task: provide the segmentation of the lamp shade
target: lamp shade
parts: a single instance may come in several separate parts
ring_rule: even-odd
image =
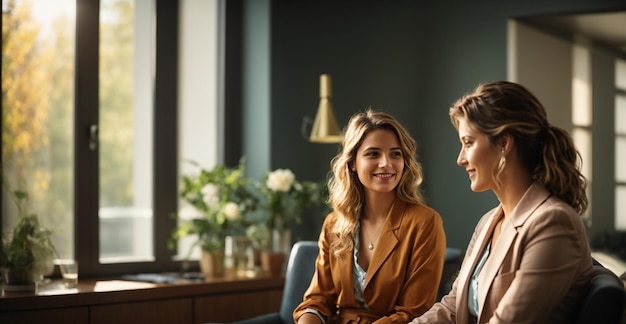
[[[331,77],[325,73],[320,76],[320,100],[317,113],[313,124],[309,141],[316,143],[337,143],[341,142],[342,136],[335,117],[331,100],[332,96]]]

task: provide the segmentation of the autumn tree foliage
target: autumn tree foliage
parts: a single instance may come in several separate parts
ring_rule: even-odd
[[[3,9],[2,30],[2,143],[3,164],[7,169],[7,164],[18,179],[26,179],[28,167],[37,163],[37,153],[46,147],[49,143],[49,139],[44,128],[50,109],[50,103],[46,95],[50,92],[51,83],[50,76],[44,72],[45,68],[49,63],[42,59],[40,54],[43,49],[38,46],[37,39],[41,29],[31,16],[31,10],[29,2],[21,1],[19,6],[15,6],[15,0],[10,0]]]
[[[72,213],[72,137],[74,36],[73,27],[68,17],[62,17],[50,22],[50,26],[43,27],[33,14],[33,3],[29,0],[3,0],[2,19],[2,166],[8,177],[22,189],[28,192],[32,212],[39,215],[43,224],[62,224],[71,221]],[[10,210],[10,205],[4,204],[3,209],[3,228],[11,228],[16,220],[15,211]],[[71,237],[64,231],[59,231],[55,242],[61,251],[69,245]]]

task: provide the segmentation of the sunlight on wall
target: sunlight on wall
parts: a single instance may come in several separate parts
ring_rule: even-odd
[[[591,65],[590,52],[588,47],[580,44],[575,44],[573,47],[573,59],[572,102],[572,123],[576,126],[580,127],[585,126],[591,126],[592,122],[591,85]]]
[[[587,194],[588,195],[590,208],[592,203],[591,183],[592,181],[592,136],[590,128],[592,124],[592,105],[591,82],[591,66],[590,51],[587,46],[579,44],[574,44],[572,48],[572,122],[573,126],[572,133],[572,137],[582,159],[582,166],[581,171],[588,181]],[[589,207],[583,216],[589,226],[591,224],[590,209]]]
[[[615,80],[617,92],[615,100],[615,179],[616,183],[615,200],[615,213],[616,211],[615,224],[617,230],[626,230],[626,60],[617,59],[615,66]]]

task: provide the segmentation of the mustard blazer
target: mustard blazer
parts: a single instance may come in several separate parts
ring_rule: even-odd
[[[429,309],[435,303],[444,261],[446,247],[445,234],[441,217],[436,211],[426,206],[409,204],[396,198],[387,216],[367,271],[363,294],[369,310],[363,309],[355,299],[353,275],[354,260],[352,251],[338,259],[330,251],[331,242],[337,237],[330,232],[338,218],[332,212],[326,217],[318,242],[320,250],[316,262],[316,270],[302,303],[294,311],[295,322],[308,309],[317,310],[327,319],[327,323],[405,323]]]
[[[592,273],[592,262],[585,227],[580,216],[567,204],[549,193],[543,186],[535,182],[529,188],[502,227],[501,235],[492,250],[479,276],[477,293],[479,310],[478,323],[572,323]],[[458,276],[449,293],[431,309],[411,323],[470,323],[471,318],[468,309],[468,286],[473,272],[491,237],[496,223],[503,213],[499,205],[481,218],[473,234]]]

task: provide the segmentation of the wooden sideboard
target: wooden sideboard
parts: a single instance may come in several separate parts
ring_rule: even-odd
[[[0,297],[0,323],[6,324],[19,323],[55,323],[90,324],[111,323],[124,324],[151,323],[149,324],[226,323],[278,311],[283,293],[284,275],[257,274],[253,277],[234,277],[210,278],[200,281],[178,280],[174,283],[156,283],[122,280],[118,278],[93,280],[81,279],[76,289],[66,289],[60,279],[54,279],[39,285],[35,292],[23,292],[3,291]]]

